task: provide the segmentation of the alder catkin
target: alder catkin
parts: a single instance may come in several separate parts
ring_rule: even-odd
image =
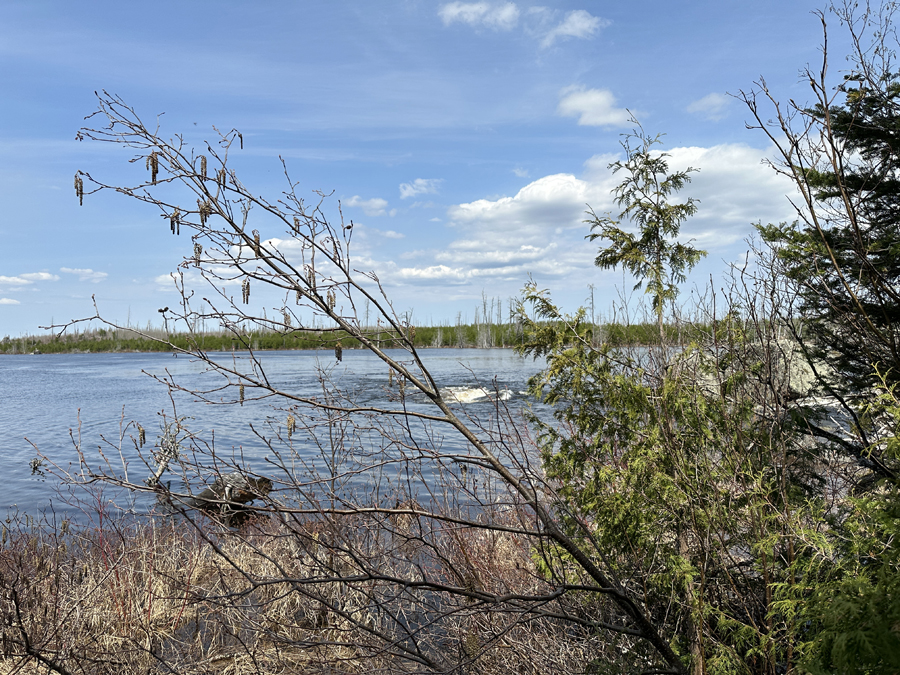
[[[147,157],[146,162],[146,166],[151,172],[151,183],[155,185],[157,183],[158,167],[158,155],[155,151],[150,153]]]
[[[141,447],[143,447],[146,441],[145,430],[141,425],[138,425],[139,445]]]
[[[288,438],[292,438],[291,437],[295,429],[295,424],[296,424],[294,416],[290,413],[287,418],[287,426]]]
[[[260,237],[260,233],[255,229],[253,232],[254,237],[253,244],[253,249],[256,257],[261,257]]]
[[[198,206],[198,210],[201,222],[201,225],[205,225],[210,215],[212,215],[212,207],[211,203],[207,200],[202,200],[198,199],[197,202]]]
[[[250,296],[250,284],[249,279],[245,279],[242,283],[242,298],[244,304],[248,304]]]
[[[170,227],[172,234],[180,234],[180,210],[177,206],[170,216]]]
[[[337,362],[342,362],[342,344],[339,340],[335,345],[334,351]]]
[[[193,247],[194,253],[194,262],[196,267],[200,266],[201,257],[203,252],[203,247],[199,242],[195,242]]]
[[[243,384],[239,384],[239,401],[241,406],[243,405],[245,398],[245,388]]]
[[[80,175],[76,172],[74,180],[74,184],[76,195],[79,199],[79,205],[82,206],[83,202],[84,190],[83,181]]]
[[[200,158],[200,174],[203,179],[207,179],[207,159],[205,155],[200,155],[199,160]]]

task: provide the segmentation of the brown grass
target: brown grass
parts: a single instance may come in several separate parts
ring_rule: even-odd
[[[509,533],[447,525],[422,517],[297,518],[287,514],[268,514],[252,520],[237,532],[212,523],[157,517],[128,522],[105,519],[102,528],[11,523],[4,536],[0,559],[1,673],[10,673],[304,673],[417,672],[516,673],[579,672],[617,646],[580,627],[525,611],[525,604],[415,587],[415,582],[425,580],[476,594],[546,594],[553,589],[536,571],[529,538]]]

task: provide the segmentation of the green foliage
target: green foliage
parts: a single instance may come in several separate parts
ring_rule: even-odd
[[[810,642],[806,649],[806,665],[813,674],[838,673],[865,675],[887,674],[900,672],[900,481],[883,479],[863,496],[848,499],[829,519],[831,528],[817,550],[827,571],[808,590],[809,601],[801,606],[802,616],[814,628]],[[895,385],[888,385],[884,373],[875,372],[883,387],[882,392],[869,406],[868,414],[887,430],[882,440],[885,460],[896,462],[900,457],[900,406]]]
[[[807,458],[795,448],[781,445],[771,426],[758,423],[749,379],[733,381],[728,397],[703,386],[704,370],[686,353],[674,361],[666,346],[626,348],[596,342],[581,310],[570,316],[561,313],[543,292],[531,285],[526,288],[524,353],[545,356],[548,367],[531,380],[531,393],[554,407],[555,423],[535,419],[543,466],[559,500],[557,506],[569,534],[614,577],[627,580],[651,615],[664,624],[672,645],[692,666],[710,673],[765,672],[789,661],[799,625],[788,618],[803,598],[776,608],[773,591],[779,583],[792,590],[798,583],[792,573],[808,556],[807,547],[791,543],[814,531],[821,506],[811,499]],[[733,315],[715,326],[717,344],[737,358],[752,348]],[[560,552],[543,573],[572,582],[572,560]],[[710,367],[716,372],[720,362],[714,359]]]
[[[671,240],[678,236],[682,223],[697,212],[696,201],[690,198],[679,204],[669,204],[668,199],[690,182],[690,173],[697,169],[668,173],[667,153],[655,154],[652,146],[661,143],[660,136],[649,137],[638,124],[637,129],[626,137],[622,145],[626,154],[626,161],[616,161],[608,166],[616,173],[624,170],[626,178],[615,190],[616,204],[623,209],[616,220],[607,216],[599,217],[591,210],[589,222],[593,231],[588,237],[592,241],[600,238],[611,243],[599,252],[595,260],[597,266],[606,269],[621,265],[637,279],[636,290],[646,283],[645,292],[652,296],[652,307],[661,324],[665,304],[677,297],[677,284],[684,282],[687,274],[707,252]],[[637,236],[618,227],[622,220],[627,220],[637,227]]]
[[[803,221],[758,227],[763,240],[772,247],[780,264],[780,273],[793,282],[799,294],[800,306],[817,338],[809,344],[815,358],[828,357],[836,373],[829,386],[843,392],[858,392],[872,384],[872,364],[881,363],[892,383],[900,380],[900,222],[900,78],[871,54],[868,62],[857,63],[838,88],[836,98],[821,99],[817,104],[801,111],[808,125],[801,136],[820,135],[817,153],[802,150],[806,147],[798,141],[791,172],[802,192],[810,197]],[[894,31],[874,32],[875,54],[890,47],[876,44]],[[853,24],[853,12],[839,9],[842,20]],[[887,6],[889,27],[893,8]]]

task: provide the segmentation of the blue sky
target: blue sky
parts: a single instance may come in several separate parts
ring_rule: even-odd
[[[160,113],[163,134],[183,133],[193,143],[212,137],[212,126],[240,129],[246,142],[235,166],[246,186],[273,199],[284,187],[278,155],[284,157],[301,194],[332,190],[331,214],[340,198],[345,215],[356,222],[358,264],[377,271],[399,311],[412,310],[420,322],[471,318],[483,295],[505,299],[517,295],[530,275],[570,309],[584,302],[593,283],[597,310],[605,312],[623,283],[622,273],[592,267],[596,246],[585,240],[584,212],[588,204],[600,213],[615,209],[610,194],[617,181],[606,166],[620,155],[621,134],[629,130],[627,108],[651,133],[664,133],[671,166],[700,168],[683,195],[700,199],[699,212],[682,231],[710,254],[690,279],[700,285],[742,256],[754,222],[791,219],[790,188],[760,162],[772,153],[761,133],[746,130],[747,111],[727,94],[749,89],[761,74],[782,100],[807,98],[798,70],[819,60],[822,38],[815,5],[779,0],[674,3],[649,0],[623,2],[266,2],[6,2],[0,8],[0,335],[38,332],[38,326],[90,315],[92,294],[108,318],[144,325],[175,298],[168,275],[190,251],[189,237],[173,237],[156,211],[113,194],[88,197],[80,208],[71,183],[78,168],[114,183],[127,169],[128,154],[74,139],[86,116],[96,109],[95,89],[118,94],[148,120]],[[836,28],[829,47],[836,56],[844,54]]]

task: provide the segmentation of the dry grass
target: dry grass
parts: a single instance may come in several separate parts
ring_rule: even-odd
[[[555,601],[535,604],[515,599],[496,601],[496,596],[552,593],[553,588],[535,571],[531,542],[524,536],[482,529],[451,527],[423,517],[356,516],[338,521],[324,517],[302,519],[286,514],[269,514],[250,521],[236,532],[210,522],[192,523],[167,517],[128,522],[105,519],[102,527],[9,525],[0,554],[1,673],[20,673],[314,673],[405,672],[514,673],[585,672],[585,665],[617,650],[590,631],[532,611],[573,611]]]

